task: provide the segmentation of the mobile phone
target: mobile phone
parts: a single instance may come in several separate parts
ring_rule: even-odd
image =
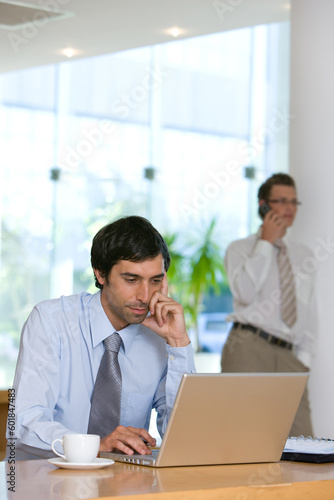
[[[271,207],[264,201],[259,207],[259,214],[264,218],[267,213],[271,210]]]

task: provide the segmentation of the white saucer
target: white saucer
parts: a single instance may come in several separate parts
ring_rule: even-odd
[[[115,463],[112,459],[96,458],[93,462],[89,463],[82,463],[68,462],[60,457],[56,458],[48,459],[48,462],[58,467],[68,469],[74,469],[78,470],[89,469],[96,469],[106,467]]]

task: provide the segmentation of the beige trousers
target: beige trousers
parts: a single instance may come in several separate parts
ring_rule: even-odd
[[[293,352],[278,346],[270,344],[268,341],[259,337],[249,330],[242,330],[239,328],[232,328],[223,349],[221,361],[222,372],[305,372],[309,370],[296,358]],[[313,436],[310,409],[308,398],[308,391],[306,387],[293,424],[290,432],[290,436]]]

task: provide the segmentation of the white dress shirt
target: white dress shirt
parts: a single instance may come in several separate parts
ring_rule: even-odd
[[[316,305],[314,289],[315,283],[316,260],[313,253],[304,245],[290,240],[286,236],[282,239],[286,245],[295,278],[297,301],[297,320],[291,329],[282,321],[280,311],[281,300],[280,283],[277,259],[278,249],[268,241],[260,239],[261,233],[261,227],[258,233],[232,243],[228,246],[225,258],[225,263],[229,284],[234,300],[234,311],[228,316],[227,320],[252,325],[294,344],[295,348],[295,353],[299,360],[310,368],[315,342],[317,323]]]
[[[115,331],[103,310],[99,292],[93,295],[85,293],[42,302],[34,308],[23,328],[19,354],[14,382],[16,425],[14,437],[17,459],[53,456],[51,442],[67,433],[87,433],[92,394],[97,373],[104,350],[103,340]],[[182,375],[196,371],[192,346],[173,348],[154,332],[140,324],[130,325],[119,332],[123,342],[119,354],[119,362],[122,374],[122,396],[120,421],[122,425],[148,429],[152,407],[157,410],[157,429],[163,436]],[[13,435],[7,434],[7,440],[13,440]]]

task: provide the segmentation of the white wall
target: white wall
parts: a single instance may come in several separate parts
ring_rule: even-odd
[[[291,17],[291,99],[290,112],[293,116],[290,122],[290,172],[297,182],[298,194],[303,203],[299,211],[293,231],[294,235],[317,251],[317,261],[319,317],[318,345],[310,379],[310,394],[315,435],[334,438],[334,246],[334,170],[333,166],[334,122],[334,0],[292,0]]]

